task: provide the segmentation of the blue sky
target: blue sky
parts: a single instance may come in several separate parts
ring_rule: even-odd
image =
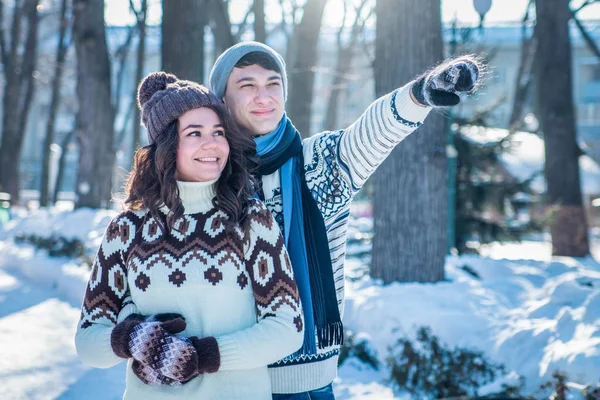
[[[519,21],[523,16],[528,0],[493,0],[491,8],[485,18],[488,24],[512,21]],[[478,23],[479,18],[473,6],[473,0],[442,0],[442,19],[447,22],[451,20],[456,16],[461,23],[474,25]],[[132,24],[133,18],[129,12],[129,2],[122,0],[106,0],[106,12],[105,17],[108,24],[113,25],[123,25]],[[332,26],[339,26],[341,22],[341,5],[343,0],[329,0],[324,18],[326,24]],[[242,19],[249,5],[250,0],[230,0],[231,4],[230,9],[231,17],[234,22]],[[281,12],[278,5],[279,0],[266,0],[267,10],[267,19],[272,22],[276,22],[279,18]],[[150,6],[149,18],[152,25],[160,22],[161,12],[160,0],[149,0]],[[587,8],[579,15],[584,19],[600,19],[600,2]],[[585,0],[573,0],[574,6],[580,4]],[[136,4],[140,0],[134,0]]]

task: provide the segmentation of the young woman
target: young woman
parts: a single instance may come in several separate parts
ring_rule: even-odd
[[[150,145],[138,150],[127,186],[126,210],[116,217],[108,226],[94,264],[83,302],[81,318],[75,338],[78,355],[85,364],[101,368],[111,367],[124,359],[128,359],[125,399],[271,399],[271,390],[267,365],[296,351],[303,343],[303,322],[299,296],[283,238],[274,219],[260,201],[251,198],[256,183],[247,170],[255,148],[253,141],[238,130],[223,103],[203,86],[160,72],[147,75],[138,88],[138,104],[142,111],[142,120],[148,131]]]

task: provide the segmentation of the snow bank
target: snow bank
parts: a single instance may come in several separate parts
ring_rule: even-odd
[[[465,256],[448,258],[446,265],[447,281],[435,284],[392,284],[384,286],[368,276],[369,243],[372,221],[367,218],[352,220],[349,235],[353,241],[346,267],[346,302],[344,320],[346,328],[368,341],[384,366],[389,347],[402,337],[414,338],[419,326],[430,326],[433,334],[446,344],[482,350],[493,361],[505,364],[508,370],[517,373],[506,379],[514,381],[517,374],[524,376],[530,390],[550,378],[552,372],[559,369],[568,373],[570,380],[582,384],[597,382],[600,374],[600,265],[592,259],[551,258],[549,244],[545,242],[527,242],[520,244],[495,244],[481,247],[483,257]],[[14,220],[0,229],[0,290],[7,290],[18,284],[21,278],[58,293],[60,302],[65,300],[72,305],[71,320],[75,320],[90,270],[67,258],[49,258],[45,251],[35,249],[29,245],[15,243],[12,238],[19,233],[47,236],[56,235],[83,240],[91,256],[95,253],[105,229],[115,212],[82,209],[70,213],[45,210]],[[338,399],[386,399],[407,397],[392,390],[388,382],[385,367],[376,372],[352,358],[340,367],[335,389]],[[81,377],[62,374],[60,369],[71,362],[70,358],[54,368],[46,359],[43,369],[56,374],[57,388],[70,388],[68,398],[76,398],[92,380],[95,387],[102,387],[103,383],[121,379],[120,370],[107,372],[91,370]],[[40,304],[44,307],[61,307],[65,305],[50,302],[38,292],[32,290],[14,295],[14,300],[0,298],[4,314],[16,313],[14,318],[26,318],[16,314],[20,306]],[[3,373],[16,376],[38,373],[18,363],[22,367],[0,367]],[[72,359],[74,350],[70,341],[65,350]],[[23,391],[29,384],[30,378],[23,380]],[[31,330],[35,331],[36,320],[31,320]]]
[[[492,246],[487,250],[491,257],[462,256],[448,258],[446,265],[447,282],[432,284],[403,284],[395,283],[385,286],[367,277],[346,285],[346,305],[344,319],[346,327],[368,339],[382,362],[389,353],[388,348],[400,337],[414,338],[418,326],[431,326],[434,334],[451,347],[458,346],[482,350],[495,362],[503,363],[508,369],[526,378],[526,389],[533,390],[541,383],[550,380],[552,372],[559,370],[567,372],[571,381],[586,384],[598,381],[600,370],[600,265],[592,259],[550,258],[548,245],[525,243],[508,246]],[[348,261],[348,270],[365,268],[358,262]],[[504,253],[510,253],[511,259],[503,258]],[[465,271],[464,266],[480,277]]]

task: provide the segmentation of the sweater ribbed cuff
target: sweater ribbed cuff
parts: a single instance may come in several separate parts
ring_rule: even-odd
[[[221,363],[221,355],[220,348],[215,338],[211,336],[212,337],[206,337],[201,339],[197,337],[190,337],[190,340],[196,350],[198,358],[198,371],[200,374],[207,373],[214,373],[219,370]]]
[[[393,114],[397,114],[402,119],[417,123],[421,123],[433,108],[431,107],[416,103],[411,96],[411,89],[414,83],[415,82],[411,82],[398,90],[397,90],[392,98],[395,99],[395,103],[391,105],[392,111],[397,111]]]
[[[241,357],[237,347],[237,343],[228,335],[227,336],[217,337],[217,341],[220,353],[221,360],[221,369],[226,370],[237,369],[236,366],[238,366],[241,361]]]

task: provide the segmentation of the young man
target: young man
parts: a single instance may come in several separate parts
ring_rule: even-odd
[[[339,348],[343,341],[343,327],[341,321],[344,305],[344,265],[347,226],[351,200],[376,168],[403,139],[420,126],[432,107],[458,105],[460,92],[473,91],[479,76],[477,61],[469,57],[448,61],[414,81],[376,100],[355,123],[346,129],[316,134],[302,141],[299,134],[285,114],[285,103],[287,96],[287,78],[284,61],[278,53],[264,44],[253,42],[242,42],[228,49],[217,59],[209,78],[212,91],[224,100],[237,122],[254,136],[261,162],[259,173],[263,185],[260,195],[280,226],[288,247],[304,310],[305,334],[303,346],[295,353],[269,367],[274,399],[334,399],[331,382],[336,377]]]

